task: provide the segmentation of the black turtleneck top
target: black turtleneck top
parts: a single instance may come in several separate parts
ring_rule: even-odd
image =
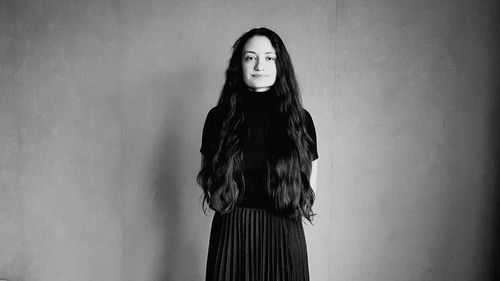
[[[242,109],[244,113],[244,122],[247,133],[244,141],[243,154],[243,173],[245,185],[245,191],[241,200],[236,206],[251,208],[272,208],[271,204],[267,197],[266,191],[267,171],[267,162],[268,150],[266,140],[273,108],[271,95],[269,91],[263,92],[257,92],[245,91],[243,94],[243,104]],[[221,107],[216,106],[209,111],[203,128],[202,143],[200,151],[205,157],[209,157],[215,153],[219,142],[221,128],[225,117],[225,114]],[[313,146],[309,149],[313,160],[318,159],[315,128],[310,114],[304,109],[305,123],[306,128],[313,141]]]

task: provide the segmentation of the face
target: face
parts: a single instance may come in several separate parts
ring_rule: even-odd
[[[242,60],[242,65],[243,79],[246,85],[252,90],[256,92],[261,92],[269,90],[271,86],[275,83],[277,71],[276,68],[276,52],[268,38],[264,36],[254,36],[247,41],[243,49]]]

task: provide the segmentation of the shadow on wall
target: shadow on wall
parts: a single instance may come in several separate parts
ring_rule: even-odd
[[[491,280],[500,280],[500,122],[500,102],[498,97],[495,97],[492,104],[493,109],[489,117],[490,131],[489,139],[490,143],[490,150],[493,154],[493,159],[492,163],[494,167],[492,176],[494,181],[493,202],[493,226],[492,241],[493,243],[491,261]],[[497,85],[497,93],[500,93],[500,85]]]
[[[185,195],[187,194],[191,197],[193,187],[190,185],[195,179],[190,179],[191,175],[185,172],[193,170],[192,164],[194,160],[199,161],[199,159],[188,159],[193,155],[184,155],[182,151],[187,151],[186,147],[188,144],[187,137],[190,131],[189,127],[197,123],[192,121],[196,108],[192,103],[197,100],[197,95],[203,93],[203,85],[201,79],[193,79],[193,77],[203,77],[202,71],[195,68],[189,68],[181,71],[169,74],[166,80],[166,87],[156,90],[161,91],[160,95],[167,95],[163,123],[161,127],[160,137],[154,150],[152,169],[153,174],[152,191],[154,195],[154,216],[161,229],[163,249],[157,249],[160,254],[155,270],[155,280],[188,280],[186,273],[192,274],[195,268],[199,268],[203,260],[198,251],[205,245],[192,245],[197,242],[189,234],[189,216],[192,205]],[[165,85],[162,81],[159,85]]]
[[[500,280],[500,122],[500,100],[497,94],[492,103],[492,108],[494,109],[489,117],[491,134],[489,137],[491,148],[490,150],[493,154],[493,166],[494,164],[493,174],[495,189],[493,193],[493,201],[494,207],[493,211],[494,225],[492,237],[493,243],[494,243],[492,259],[492,280]],[[500,94],[500,82],[496,82],[498,83],[496,92]]]
[[[496,28],[491,45],[496,47],[492,58],[494,71],[491,72],[492,77],[491,81],[497,81],[494,90],[497,94],[493,96],[492,100],[490,102],[490,106],[493,110],[490,112],[489,121],[490,136],[489,134],[490,147],[489,151],[493,153],[493,177],[495,181],[494,183],[493,200],[493,227],[492,240],[494,244],[492,248],[493,250],[491,266],[492,270],[491,280],[500,280],[500,81],[498,78],[500,74],[500,52],[498,48],[500,45],[500,30]],[[500,5],[496,4],[496,11],[500,13]],[[497,18],[497,27],[500,22]]]

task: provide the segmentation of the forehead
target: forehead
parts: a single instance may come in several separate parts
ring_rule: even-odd
[[[244,46],[243,51],[244,52],[266,53],[270,52],[275,53],[275,50],[272,45],[270,41],[267,37],[258,35],[252,37],[248,40]]]

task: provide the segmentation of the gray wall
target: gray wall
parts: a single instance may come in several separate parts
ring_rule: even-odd
[[[306,225],[311,280],[486,280],[492,276],[494,189],[497,180],[494,176],[497,136],[495,129],[499,66],[495,28],[498,5],[492,1],[268,1],[28,1],[0,1],[0,278],[14,280],[203,280],[211,217],[202,214],[195,177],[199,166],[200,135],[206,112],[216,103],[233,40],[253,26],[267,26],[280,33],[293,59],[306,106],[316,122],[319,144],[319,187],[315,209],[318,214],[314,226]]]
[[[495,182],[493,148],[499,141],[493,139],[494,112],[499,88],[498,47],[494,21],[498,16],[498,5],[490,1],[341,1],[339,5],[334,98],[333,139],[333,193],[331,199],[332,212],[331,223],[333,276],[345,280],[489,280],[492,245],[494,194]]]

